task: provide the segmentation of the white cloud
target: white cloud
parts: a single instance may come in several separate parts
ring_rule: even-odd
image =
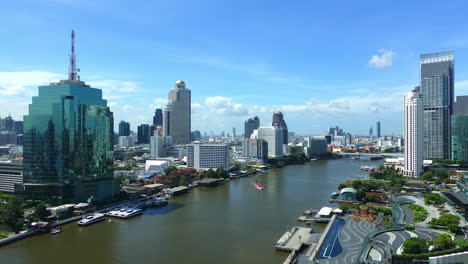
[[[386,67],[392,66],[393,60],[394,55],[395,57],[395,53],[391,50],[382,49],[377,52],[380,54],[374,55],[372,56],[368,63],[371,67],[381,68]]]
[[[168,100],[165,98],[154,98],[152,104],[149,105],[149,108],[153,110],[157,108],[165,109],[164,108],[166,107]]]
[[[111,109],[112,108],[118,105],[117,102],[111,101],[113,102],[109,102],[108,105]]]
[[[7,96],[20,96],[29,97],[37,93],[37,85],[44,85],[57,80],[62,79],[65,77],[64,75],[50,72],[42,71],[26,71],[24,72],[0,72],[0,95]]]
[[[238,103],[234,103],[231,98],[220,96],[216,96],[214,97],[210,97],[206,98],[205,103],[209,108],[212,112],[219,114],[240,115],[244,115],[249,114],[247,110],[243,105]]]

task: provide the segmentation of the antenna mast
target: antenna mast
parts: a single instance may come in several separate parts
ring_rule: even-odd
[[[79,70],[76,65],[75,48],[75,34],[74,30],[72,30],[71,35],[71,53],[70,57],[69,74],[69,81],[75,81],[79,80],[79,78],[78,74]]]

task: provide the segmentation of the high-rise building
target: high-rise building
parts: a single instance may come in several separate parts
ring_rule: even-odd
[[[277,112],[273,114],[272,122],[272,126],[280,128],[283,132],[283,144],[288,144],[288,130],[286,122],[284,120],[282,112]]]
[[[197,143],[192,144],[187,144],[187,167],[192,168],[198,169],[202,169],[206,170],[211,168],[214,169],[221,168],[225,169],[229,169],[229,163],[230,149],[229,145],[225,144],[215,144]]]
[[[166,148],[167,148],[172,145],[172,140],[171,136],[163,136],[160,130],[157,130],[155,134],[151,137],[150,146],[150,155],[153,159],[166,157]]]
[[[369,138],[372,139],[373,139],[373,128],[374,127],[370,126],[369,131]]]
[[[328,151],[327,144],[327,139],[323,136],[315,136],[311,137],[304,137],[305,153],[309,155],[316,155],[329,152]]]
[[[119,182],[113,178],[113,114],[107,105],[107,101],[102,98],[102,90],[91,87],[79,79],[75,62],[74,47],[74,34],[72,30],[72,53],[70,57],[70,72],[68,80],[64,80],[39,87],[38,95],[33,97],[29,109],[28,115],[24,115],[24,157],[23,161],[24,173],[24,180],[22,185],[14,188],[31,200],[44,200],[51,203],[85,202],[111,200],[120,192]]]
[[[283,144],[284,134],[282,129],[277,126],[270,126],[266,127],[259,127],[258,130],[258,139],[262,139],[266,141],[268,144],[268,156],[274,158],[283,157]]]
[[[4,130],[9,131],[14,131],[14,124],[15,122],[11,116],[10,114],[8,117],[5,117],[4,122]]]
[[[451,152],[451,159],[456,160],[460,160],[468,162],[468,96],[457,96],[457,99],[454,105],[454,110],[453,114],[451,118]]]
[[[376,125],[377,133],[377,138],[380,138],[381,136],[381,122],[379,121],[378,120]]]
[[[403,175],[411,177],[417,177],[421,174],[423,167],[423,142],[422,138],[423,120],[423,103],[422,96],[416,89],[415,91],[404,94],[404,142],[405,146],[404,153],[404,166]]]
[[[134,147],[135,145],[135,140],[133,136],[119,136],[118,139],[118,145],[122,148],[127,148]]]
[[[191,91],[187,89],[184,81],[180,80],[176,82],[175,87],[170,90],[168,97],[168,102],[165,110],[163,116],[163,126],[164,136],[171,136],[174,144],[185,144],[190,142],[191,134]]]
[[[194,131],[190,133],[192,134],[191,139],[193,141],[199,141],[201,138],[201,132],[197,130]]]
[[[150,128],[149,124],[141,124],[137,129],[137,138],[138,144],[149,144],[150,138]]]
[[[157,108],[155,111],[155,114],[153,118],[153,125],[158,126],[162,126],[163,124],[163,113],[162,109]]]
[[[423,137],[424,147],[424,158],[436,158],[449,159],[451,145],[450,141],[451,135],[450,128],[451,120],[451,116],[453,112],[454,90],[454,52],[451,51],[437,53],[425,54],[420,55],[421,76],[420,91],[423,97],[424,121]]]
[[[244,137],[249,139],[254,130],[259,128],[260,124],[260,120],[257,115],[253,118],[249,118],[244,124]]]
[[[233,139],[236,138],[236,129],[234,126],[232,129],[232,137]]]
[[[129,136],[130,134],[130,123],[126,122],[122,120],[119,124],[119,136]]]
[[[265,160],[268,158],[268,144],[265,140],[254,138],[250,138],[248,139],[243,139],[242,144],[242,156],[245,157],[254,159]]]

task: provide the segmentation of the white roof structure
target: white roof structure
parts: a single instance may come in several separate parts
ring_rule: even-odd
[[[322,207],[318,213],[317,214],[317,215],[322,216],[327,216],[331,214],[332,210],[332,208],[328,207]]]
[[[151,170],[156,170],[160,169],[160,168],[168,165],[168,161],[160,160],[146,160],[145,167],[145,169],[146,171]]]
[[[348,192],[355,193],[356,193],[356,189],[349,187],[345,188],[343,188],[340,193],[341,194]]]

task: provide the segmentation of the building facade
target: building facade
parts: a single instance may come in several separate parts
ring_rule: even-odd
[[[113,114],[107,105],[107,101],[102,99],[102,90],[90,87],[83,82],[66,80],[39,87],[39,95],[32,98],[32,102],[29,106],[29,114],[24,117],[24,177],[23,190],[28,197],[39,200],[50,199],[61,202],[72,202],[92,200],[111,200],[119,191],[119,184],[113,177]]]
[[[268,144],[268,157],[275,158],[283,157],[283,144],[284,134],[282,129],[281,129],[277,126],[270,126],[268,127],[259,127],[258,130],[258,139],[260,139],[265,140]]]
[[[258,116],[254,116],[256,117],[250,118],[244,123],[244,138],[250,138],[250,137],[254,130],[258,129],[260,125],[260,120]]]
[[[314,136],[312,137],[304,137],[305,153],[308,155],[316,155],[328,152],[328,150],[327,139],[323,136]]]
[[[155,114],[153,118],[153,125],[158,126],[162,126],[163,124],[163,113],[162,109],[159,109],[159,108],[155,110]]]
[[[273,114],[272,121],[272,126],[277,127],[282,130],[283,136],[283,144],[288,144],[288,130],[287,125],[284,119],[282,112],[277,112]]]
[[[211,168],[213,169],[222,168],[228,170],[230,165],[229,166],[230,152],[230,146],[226,144],[209,144],[195,143],[193,144],[188,144],[186,149],[187,153],[187,167],[191,168],[207,170]]]
[[[404,134],[405,142],[404,157],[405,155],[403,174],[409,177],[417,177],[421,174],[423,167],[423,141],[422,137],[423,123],[423,115],[422,96],[417,90],[404,94]]]
[[[423,136],[424,146],[424,158],[435,158],[450,159],[451,137],[450,125],[451,123],[451,116],[453,112],[454,90],[454,51],[443,52],[427,54],[422,54],[420,57],[421,77],[420,92],[423,98],[424,120]]]
[[[119,136],[118,139],[118,145],[123,148],[127,148],[134,147],[135,145],[135,140],[133,136]]]
[[[378,120],[376,125],[377,133],[377,138],[380,138],[381,136],[381,122],[379,121]]]
[[[149,144],[150,138],[150,125],[148,124],[141,124],[137,129],[137,138],[138,144]]]
[[[166,148],[167,148],[172,145],[172,140],[171,136],[164,136],[157,134],[155,134],[155,135],[151,137],[150,146],[150,157],[154,159],[166,157]]]
[[[0,161],[0,192],[5,193],[14,193],[16,184],[23,184],[23,167],[22,160],[10,160],[8,161]]]
[[[168,97],[168,103],[164,111],[163,116],[163,126],[164,136],[171,136],[174,144],[188,144],[191,140],[191,91],[187,89],[184,81],[180,80],[176,82],[175,87],[170,90]]]
[[[254,139],[248,138],[250,139],[244,139],[242,142],[242,155],[243,157],[247,157],[253,159],[266,160],[268,157],[268,144],[265,140],[252,138]]]
[[[457,96],[457,99],[454,105],[454,113],[451,118],[451,159],[456,160],[461,160],[468,163],[468,96]]]
[[[119,136],[129,136],[130,134],[130,123],[126,122],[122,120],[119,124]]]

